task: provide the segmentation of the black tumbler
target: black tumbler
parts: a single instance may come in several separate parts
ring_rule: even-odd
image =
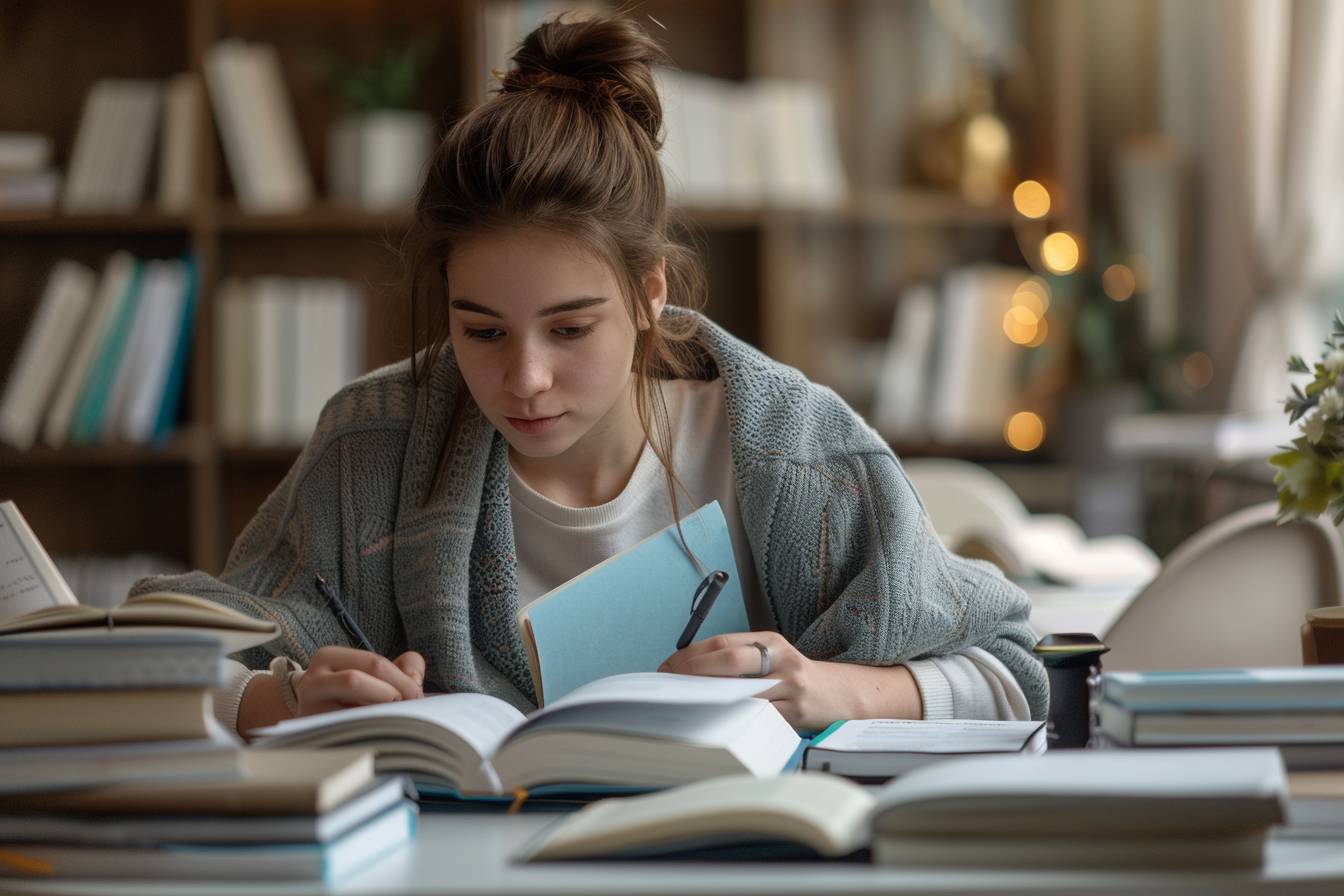
[[[1100,657],[1110,649],[1092,634],[1080,633],[1055,633],[1042,638],[1034,648],[1035,654],[1040,657],[1047,670],[1050,691],[1047,730],[1049,749],[1069,749],[1086,747],[1090,739],[1092,724],[1091,692],[1095,682],[1099,680],[1102,665]]]

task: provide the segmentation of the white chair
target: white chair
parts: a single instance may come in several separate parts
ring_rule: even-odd
[[[1104,640],[1112,650],[1102,658],[1107,670],[1189,669],[1250,666],[1301,665],[1300,627],[1309,608],[1341,604],[1344,586],[1344,548],[1334,527],[1322,518],[1276,525],[1276,506],[1272,502],[1240,510],[1202,529],[1172,552],[1157,575],[1110,628]]]
[[[997,476],[979,465],[963,460],[940,458],[919,458],[902,461],[902,466],[923,502],[941,539],[949,546],[956,545],[968,537],[986,532],[995,533],[1011,528],[1028,516],[1027,508],[1007,484]]]

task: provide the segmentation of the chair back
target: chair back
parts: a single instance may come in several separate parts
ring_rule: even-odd
[[[970,534],[984,534],[999,535],[1019,525],[1028,515],[1025,505],[1004,481],[985,468],[968,461],[940,458],[917,458],[902,461],[902,466],[928,511],[936,531],[945,544],[955,545]]]
[[[1302,659],[1300,629],[1308,609],[1340,604],[1344,586],[1344,551],[1337,530],[1322,518],[1276,525],[1276,505],[1271,502],[1238,511],[1202,529],[1177,548],[1163,563],[1160,571],[1107,632],[1105,640],[1111,650],[1104,660],[1107,670],[1141,670],[1300,665]]]

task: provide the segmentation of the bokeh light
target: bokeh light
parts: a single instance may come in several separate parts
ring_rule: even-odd
[[[1123,264],[1113,264],[1106,268],[1102,275],[1102,284],[1103,290],[1108,297],[1115,301],[1120,302],[1126,301],[1134,295],[1137,285],[1135,274],[1131,268]]]
[[[1008,309],[1003,318],[1003,329],[1009,340],[1018,345],[1028,345],[1034,341],[1037,335],[1039,319],[1036,313],[1029,309],[1018,305],[1014,305]]]
[[[1004,436],[1007,443],[1014,449],[1025,452],[1033,451],[1041,445],[1044,439],[1045,431],[1044,425],[1040,416],[1030,411],[1022,411],[1011,416],[1004,427]]]
[[[1077,238],[1068,232],[1058,231],[1045,236],[1041,245],[1041,258],[1045,267],[1053,273],[1060,275],[1072,273],[1078,266],[1082,254]]]
[[[1047,318],[1041,317],[1038,321],[1035,338],[1026,345],[1030,348],[1037,348],[1044,344],[1049,334],[1049,322]]]
[[[1050,305],[1050,291],[1044,281],[1037,277],[1031,277],[1021,283],[1014,292],[1011,304],[1028,309],[1039,318],[1044,316]]]
[[[1051,199],[1048,191],[1040,182],[1033,180],[1024,180],[1014,189],[1012,197],[1014,206],[1018,213],[1029,219],[1040,219],[1049,213],[1051,205]]]

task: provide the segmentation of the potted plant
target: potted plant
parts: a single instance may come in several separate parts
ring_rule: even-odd
[[[1337,312],[1320,360],[1310,367],[1300,356],[1293,355],[1288,362],[1289,373],[1310,375],[1312,379],[1305,389],[1295,384],[1284,405],[1292,424],[1301,421],[1301,434],[1269,461],[1277,468],[1275,479],[1278,490],[1279,515],[1281,523],[1296,518],[1310,518],[1328,512],[1337,527],[1344,523],[1344,318]]]
[[[328,84],[345,110],[329,132],[327,171],[329,193],[335,201],[371,210],[384,210],[409,204],[418,190],[436,137],[433,119],[418,106],[421,81],[437,41],[437,36],[419,37],[386,46],[376,57],[365,62],[330,56],[326,67]]]

